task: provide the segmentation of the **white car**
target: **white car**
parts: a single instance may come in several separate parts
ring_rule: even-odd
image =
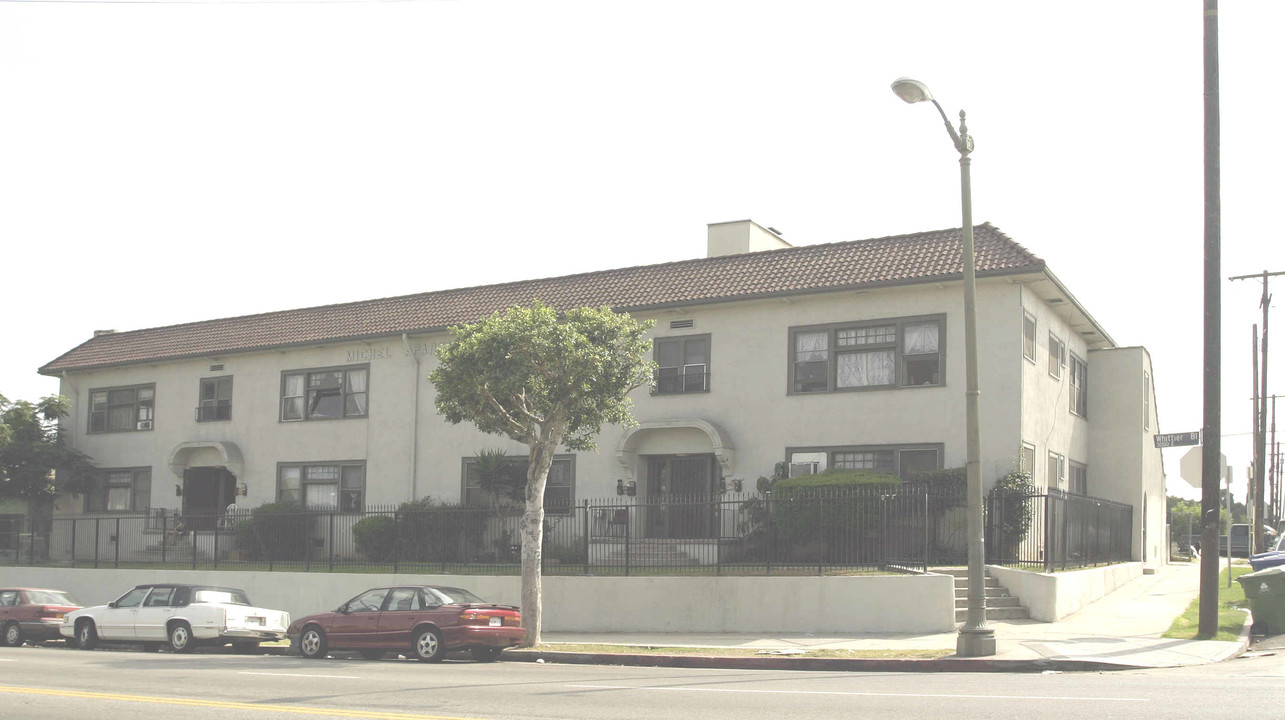
[[[156,650],[166,645],[176,653],[188,652],[198,645],[222,645],[230,643],[240,652],[254,652],[261,641],[282,640],[291,621],[287,612],[253,607],[243,590],[216,586],[176,584],[149,584],[137,586],[109,604],[80,609],[65,615],[59,631],[70,645],[91,650],[101,642],[140,643],[148,650]]]

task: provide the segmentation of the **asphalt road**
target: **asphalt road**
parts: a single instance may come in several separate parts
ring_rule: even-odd
[[[678,720],[816,718],[982,717],[991,718],[1252,718],[1277,716],[1285,705],[1285,653],[1244,658],[1214,665],[1166,670],[1057,674],[853,673],[635,668],[507,662],[480,664],[462,660],[433,665],[403,660],[331,659],[311,662],[295,657],[237,655],[202,652],[188,656],[115,649],[83,651],[52,647],[0,648],[0,718],[92,718],[106,720],[169,715],[193,718],[265,720],[315,717],[497,720],[674,718]]]

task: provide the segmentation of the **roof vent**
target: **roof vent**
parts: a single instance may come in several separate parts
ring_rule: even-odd
[[[674,320],[670,321],[669,325],[671,329],[680,329],[691,328],[695,325],[693,319],[688,319]]]
[[[115,334],[117,331],[114,329],[103,329],[99,330],[94,330],[94,337],[99,337],[105,335]]]

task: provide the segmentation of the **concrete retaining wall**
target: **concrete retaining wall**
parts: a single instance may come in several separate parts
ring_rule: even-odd
[[[1143,575],[1143,565],[1140,561],[1069,572],[1053,573],[1038,573],[998,566],[987,566],[987,573],[1005,587],[1029,609],[1031,618],[1046,622],[1054,622],[1070,615],[1114,591],[1124,584]]]
[[[544,631],[856,633],[861,632],[948,632],[954,629],[953,577],[932,575],[834,577],[622,577],[543,577]],[[333,608],[369,587],[396,584],[432,584],[462,586],[490,601],[520,605],[520,577],[297,573],[273,572],[78,569],[31,567],[0,567],[0,584],[62,589],[87,605],[105,604],[136,584],[168,582],[226,585],[245,589],[256,605],[289,611],[293,618]]]

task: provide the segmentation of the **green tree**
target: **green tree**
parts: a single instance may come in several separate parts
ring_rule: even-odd
[[[522,607],[527,647],[540,643],[541,613],[541,560],[544,518],[543,502],[548,473],[559,446],[586,452],[597,449],[593,440],[605,423],[624,425],[633,423],[629,392],[651,382],[652,364],[645,359],[651,345],[644,336],[653,323],[613,312],[609,307],[573,309],[561,314],[537,301],[530,307],[514,306],[480,322],[453,327],[454,340],[437,348],[438,367],[430,374],[437,410],[450,423],[472,422],[482,432],[508,437],[529,447],[524,512],[521,522]]]
[[[68,400],[60,396],[48,396],[35,403],[24,401],[12,402],[0,394],[0,498],[26,501],[29,527],[34,527],[38,511],[46,507],[59,492],[83,493],[92,486],[94,467],[89,457],[67,445],[58,421],[68,414]]]

